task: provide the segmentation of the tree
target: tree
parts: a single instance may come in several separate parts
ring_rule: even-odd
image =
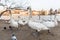
[[[4,5],[4,7],[5,5],[7,10],[12,9],[17,9],[28,10],[26,9],[30,6],[30,2],[27,1],[29,0],[21,0],[23,1],[19,0],[1,0],[1,3],[0,4]]]

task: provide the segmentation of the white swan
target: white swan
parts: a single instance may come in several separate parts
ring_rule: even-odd
[[[21,17],[18,17],[19,19],[18,19],[18,22],[20,25],[26,25],[27,24],[27,21],[25,20],[26,18],[21,16]],[[22,17],[22,18],[21,18]]]
[[[33,29],[37,30],[38,32],[42,30],[48,30],[50,28],[48,28],[44,25],[42,23],[38,23],[31,20],[30,19],[28,23],[29,27],[31,27]]]
[[[41,23],[35,22],[31,20],[28,21],[28,26],[36,31],[31,33],[33,34],[31,35],[34,35],[34,37],[38,37],[40,35],[40,31],[43,30],[48,30],[50,29]]]
[[[28,23],[27,23],[29,27],[36,30],[36,33],[39,33],[41,30],[48,30],[50,28],[48,28],[44,25],[42,23],[34,22],[35,21],[31,19],[31,15],[32,17],[31,12],[31,8],[29,6],[28,10],[29,8],[28,12],[29,10],[29,16]],[[37,35],[38,35],[39,34],[37,34]]]
[[[35,19],[35,21],[39,23],[39,22],[43,24],[49,28],[54,27],[58,25],[57,19],[56,19],[55,15],[50,16],[53,18],[54,19],[49,18],[49,16],[46,17],[45,19],[41,19],[36,21]],[[46,19],[48,17],[47,21]],[[43,16],[42,15],[42,17],[43,17]],[[52,16],[53,16],[54,17],[52,17]]]
[[[20,25],[26,25],[27,24],[27,18],[28,18],[28,16],[21,16],[21,13],[20,16],[18,16],[18,22]],[[27,9],[24,10],[27,10],[28,11],[28,6]],[[24,9],[24,8],[23,8]]]
[[[41,22],[48,27],[54,27],[58,25],[59,24],[55,21],[56,22],[52,21],[48,21],[44,22]]]
[[[46,21],[41,22],[48,27],[50,27],[48,28],[54,27],[58,25],[58,23],[55,17],[54,20],[50,20],[49,22],[48,20]]]
[[[45,30],[47,30],[50,35],[54,36],[54,34],[50,32],[50,28],[52,28],[58,25],[58,23],[56,19],[54,20],[47,21],[41,20],[33,20],[36,22],[30,21],[29,21],[28,25],[32,28],[36,30],[37,30],[38,34],[40,32],[38,31]],[[47,29],[45,29],[45,28],[46,28]]]
[[[33,22],[35,21],[31,19],[32,16],[31,7],[28,7],[29,15],[28,23],[29,27],[31,27],[33,29],[37,30],[38,32],[42,30],[48,30],[48,28],[44,25],[41,23]]]

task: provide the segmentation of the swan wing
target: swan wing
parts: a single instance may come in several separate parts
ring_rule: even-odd
[[[55,23],[50,21],[51,22],[47,21],[48,22],[44,22],[42,23],[48,27],[55,27]]]
[[[29,22],[29,26],[34,29],[39,30],[37,31],[43,30],[47,30],[48,28],[44,25],[40,23],[33,22]]]

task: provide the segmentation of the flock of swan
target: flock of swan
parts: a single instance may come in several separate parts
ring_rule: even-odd
[[[57,15],[55,19],[55,15],[53,19],[55,20],[53,20],[49,18],[48,19],[48,20],[39,19],[39,20],[34,19],[29,16],[28,17],[22,16],[18,16],[18,21],[15,21],[12,17],[12,13],[10,16],[10,26],[12,27],[19,28],[18,24],[19,25],[26,25],[27,23],[28,27],[29,27],[37,31],[35,32],[38,33],[42,30],[48,30],[49,32],[50,28],[54,28],[54,27],[58,26],[58,23],[59,19]],[[30,11],[29,12],[30,14]]]
[[[5,8],[5,10],[8,10],[10,12],[10,20],[9,20],[9,23],[10,23],[9,28],[11,29],[11,28],[16,28],[19,29],[20,26],[19,25],[23,25],[23,26],[27,24],[29,28],[30,27],[30,28],[35,30],[35,32],[32,32],[33,33],[33,35],[35,34],[35,35],[39,35],[41,30],[42,31],[42,30],[47,30],[49,33],[52,33],[50,31],[50,29],[58,26],[58,21],[60,21],[60,15],[59,14],[53,15],[51,16],[51,15],[48,15],[48,16],[40,16],[40,18],[37,18],[38,16],[35,16],[35,17],[33,16],[31,17],[31,15],[32,13],[31,13],[31,8],[30,7],[27,8],[28,14],[30,15],[27,17],[26,16],[22,16],[20,15],[18,16],[18,20],[17,21],[12,17],[12,14],[10,9],[7,9],[4,7],[4,8],[2,8],[2,11]],[[52,16],[54,16],[52,17]],[[55,16],[57,16],[55,17]],[[1,5],[1,4],[0,4]],[[0,7],[1,7],[1,6]]]
[[[28,14],[30,15],[28,17],[25,17],[20,15],[20,16],[18,16],[18,21],[17,21],[12,17],[12,13],[10,12],[10,20],[9,20],[9,23],[10,23],[10,29],[11,27],[14,27],[18,29],[19,27],[18,25],[26,25],[27,23],[28,27],[32,28],[32,29],[36,30],[37,33],[39,33],[41,30],[50,30],[50,28],[52,28],[58,26],[58,22],[57,21],[60,21],[60,15],[59,14],[56,14],[56,18],[55,15],[53,15],[54,17],[53,17],[53,20],[52,19],[50,19],[51,17],[48,17],[48,16],[47,17],[49,18],[45,18],[47,16],[41,18],[41,19],[36,19],[36,18],[35,19],[31,17],[31,8],[30,7],[27,8],[28,9]],[[9,9],[8,9],[9,10]],[[10,10],[11,11],[11,10]],[[44,18],[45,18],[45,19]]]
[[[10,28],[17,28],[18,29],[19,28],[19,25],[26,25],[27,23],[28,27],[29,27],[37,31],[35,33],[39,33],[41,30],[48,30],[49,32],[50,28],[53,28],[55,27],[58,26],[58,21],[60,21],[60,15],[59,14],[56,14],[56,18],[54,14],[52,19],[51,19],[50,15],[46,16],[43,17],[43,16],[40,16],[41,19],[36,19],[38,17],[36,16],[35,18],[33,16],[31,17],[31,9],[30,8],[28,8],[28,14],[30,15],[27,17],[26,16],[22,16],[20,15],[18,16],[18,21],[17,21],[12,17],[12,13],[10,12],[10,20],[9,20],[10,26],[9,26]],[[42,18],[41,17],[42,17]]]
[[[51,17],[46,16],[44,17],[42,16],[42,18],[40,17],[41,19],[37,19],[35,18],[34,20],[33,16],[31,17],[31,9],[28,8],[28,10],[29,11],[28,14],[30,15],[28,17],[22,16],[20,15],[18,16],[18,21],[17,21],[12,17],[12,13],[10,12],[10,20],[9,20],[10,26],[12,28],[13,27],[13,28],[17,28],[18,29],[19,27],[18,25],[26,25],[27,23],[28,27],[32,28],[33,29],[36,30],[36,33],[39,33],[41,30],[50,30],[50,28],[52,28],[58,26],[58,21],[60,21],[59,17],[60,17],[60,15],[59,14],[56,14],[56,18],[55,15],[53,15],[54,16],[52,20]],[[48,17],[47,19],[45,17]],[[44,19],[45,18],[45,19]]]

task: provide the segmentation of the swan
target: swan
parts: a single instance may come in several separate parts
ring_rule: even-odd
[[[27,17],[23,17],[22,16],[20,17],[20,16],[18,16],[19,19],[18,19],[18,22],[20,25],[26,25],[27,23],[26,19]],[[22,17],[22,18],[21,17]]]
[[[54,20],[47,21],[41,22],[49,28],[57,26],[58,24],[57,20],[56,19]]]
[[[44,19],[34,20],[34,21],[38,23],[42,23],[44,25],[49,29],[47,30],[48,32],[49,33],[53,35],[50,31],[50,28],[56,27],[58,24],[57,19],[56,21],[56,17],[54,17],[54,20],[50,19],[51,20],[42,20]]]
[[[36,37],[38,37],[40,35],[40,31],[43,30],[48,30],[50,29],[41,23],[35,22],[31,20],[28,21],[28,26],[33,29],[37,31],[31,33]]]
[[[49,28],[57,26],[58,24],[56,17],[54,17],[53,20],[51,18],[48,22],[48,20],[41,22]]]
[[[54,34],[50,32],[50,28],[53,28],[57,26],[58,24],[56,17],[55,16],[53,21],[52,19],[48,21],[49,20],[40,22],[45,25],[45,26],[49,28],[49,30],[47,30],[49,34],[50,33],[53,37],[54,35]]]
[[[20,16],[22,15],[18,16],[18,23],[21,25],[26,25],[27,23],[28,16]],[[28,8],[24,10],[27,10],[27,12],[29,7],[26,7]]]
[[[14,27],[18,29],[18,22],[14,20],[11,13],[10,14],[10,22],[9,20],[10,24],[10,27]]]
[[[48,14],[48,16],[45,16],[46,18],[44,19],[40,19],[39,22],[45,25],[49,28],[57,26],[58,24],[56,17],[56,15],[49,15],[51,16],[50,19]],[[46,19],[47,17],[48,17],[47,21]],[[53,19],[52,20],[52,18],[53,18]],[[41,22],[41,20],[42,20],[42,21]]]
[[[30,27],[38,31],[38,32],[42,30],[48,30],[48,28],[44,25],[42,23],[38,23],[31,20],[30,19],[28,23],[29,27]]]
[[[43,22],[43,24],[45,24],[47,27],[54,27],[58,25],[57,19],[56,19],[56,13],[57,13],[57,10],[55,10],[54,15],[50,15],[51,17],[50,17],[50,21]],[[52,11],[52,9],[50,11]],[[54,18],[53,17],[54,17]],[[52,19],[53,18],[53,19]],[[48,25],[47,25],[48,24]]]
[[[35,22],[35,21],[31,19],[31,8],[29,6],[28,10],[29,8],[28,12],[29,10],[29,19],[27,20],[28,22],[27,23],[29,27],[37,31],[34,33],[38,33],[37,36],[41,30],[48,30],[50,28],[48,28],[44,25],[41,23]]]

